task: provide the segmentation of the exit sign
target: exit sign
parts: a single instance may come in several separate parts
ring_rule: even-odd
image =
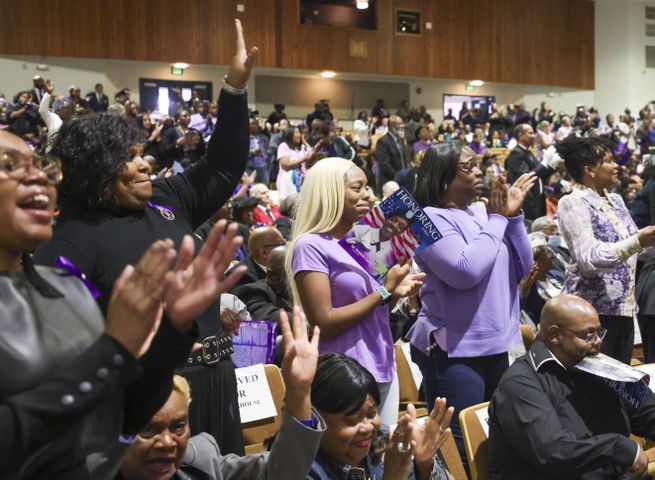
[[[469,91],[474,91],[475,87],[469,83],[468,82],[465,86],[466,90]]]
[[[175,67],[171,67],[171,74],[174,75],[183,75],[183,73],[184,69]]]

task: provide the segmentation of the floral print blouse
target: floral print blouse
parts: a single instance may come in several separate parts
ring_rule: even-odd
[[[600,315],[610,315],[632,317],[638,312],[635,297],[635,273],[638,253],[643,249],[637,238],[638,230],[619,194],[605,192],[603,197],[592,189],[579,185],[574,188],[573,192],[560,200],[558,206],[559,228],[570,249],[574,262],[568,269],[562,292],[582,297],[594,306]]]

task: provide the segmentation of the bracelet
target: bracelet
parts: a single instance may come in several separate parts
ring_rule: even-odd
[[[221,85],[221,89],[233,95],[242,95],[246,93],[247,91],[247,86],[243,88],[237,88],[227,83],[227,74],[223,80],[222,79]]]

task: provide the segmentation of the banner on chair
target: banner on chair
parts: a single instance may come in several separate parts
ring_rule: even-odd
[[[269,321],[246,321],[241,323],[238,335],[233,337],[234,352],[232,355],[233,362],[237,368],[263,363],[268,364],[274,363],[277,331],[277,323]]]
[[[277,416],[277,412],[275,406],[265,372],[263,364],[259,364],[235,369],[236,374],[239,409],[242,423],[243,424]]]

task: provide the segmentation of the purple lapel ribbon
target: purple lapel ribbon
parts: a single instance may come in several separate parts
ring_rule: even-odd
[[[55,263],[55,266],[62,269],[79,278],[85,285],[90,292],[94,299],[100,298],[101,293],[83,273],[69,260],[65,257],[61,256],[57,256]]]
[[[147,205],[157,210],[161,210],[162,209],[170,211],[171,213],[173,212],[173,208],[170,206],[162,206],[158,205],[151,201],[149,201],[148,200]]]

